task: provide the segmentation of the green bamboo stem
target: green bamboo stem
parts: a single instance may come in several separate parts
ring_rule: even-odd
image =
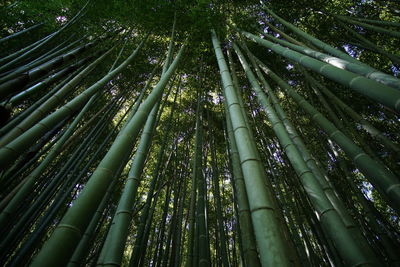
[[[354,20],[349,17],[334,15],[334,17],[342,21],[350,24],[354,24],[373,31],[397,38],[399,38],[400,36],[400,32],[395,31],[393,30],[389,30],[378,26],[370,25],[370,24],[355,20]]]
[[[72,79],[65,84],[53,95],[42,104],[22,121],[12,129],[3,136],[0,140],[0,147],[6,146],[7,144],[16,139],[22,134],[29,130],[33,126],[38,122],[42,120],[48,113],[60,104],[63,103],[67,94],[71,92],[80,81],[84,78],[99,64],[112,52],[109,50],[89,65],[78,74]],[[88,88],[88,90],[94,87],[94,91],[98,89],[99,83],[97,83]],[[79,98],[84,98],[84,95]],[[103,82],[106,80],[99,80]]]
[[[331,100],[336,104],[348,115],[357,123],[361,125],[363,129],[367,132],[374,138],[381,142],[385,146],[392,151],[398,155],[400,155],[400,146],[396,144],[384,135],[384,134],[356,112],[349,106],[342,101],[325,86],[318,81],[306,72],[304,72],[305,77],[319,89]]]
[[[172,232],[171,251],[169,257],[168,262],[163,261],[163,266],[180,266],[175,263],[175,258],[180,248],[179,249],[178,244],[180,247],[181,229],[182,221],[182,217],[180,212],[182,207],[181,203],[186,191],[186,179],[178,179],[179,183],[178,189],[176,194],[174,194],[174,212],[173,216],[174,218],[174,222],[170,224],[170,228]],[[179,176],[182,177],[182,170],[179,170]]]
[[[216,33],[212,30],[212,40],[221,75],[222,80],[227,102],[229,107],[228,110],[231,115],[233,129],[242,167],[246,188],[248,195],[251,214],[256,239],[260,253],[260,258],[262,266],[290,266],[289,259],[290,254],[286,249],[286,242],[281,229],[278,223],[277,215],[273,201],[271,191],[266,187],[264,182],[266,178],[261,162],[257,158],[257,154],[253,147],[247,144],[253,143],[253,138],[248,132],[236,94],[232,84],[232,79],[219,43]]]
[[[360,18],[359,17],[345,16],[351,19],[355,20],[372,24],[387,26],[396,27],[400,27],[400,23],[391,21],[378,20],[374,19]],[[344,17],[343,15],[342,17]]]
[[[220,175],[218,167],[215,138],[213,136],[209,136],[212,138],[211,149],[211,153],[212,175],[213,194],[215,197],[215,201],[217,216],[217,222],[219,242],[218,242],[221,248],[221,259],[222,260],[218,261],[220,266],[226,267],[230,266],[228,258],[228,249],[226,245],[226,238],[224,226],[224,213],[222,207],[221,197],[220,190]]]
[[[78,147],[74,151],[66,163],[53,179],[55,180],[64,178],[67,173],[74,180],[60,186],[57,195],[54,199],[54,201],[41,219],[37,224],[38,226],[30,236],[16,256],[13,260],[13,263],[18,264],[23,260],[27,258],[26,254],[33,249],[32,247],[37,244],[39,240],[42,236],[44,231],[52,221],[56,213],[62,209],[66,199],[71,198],[70,194],[75,188],[76,184],[80,181],[82,182],[82,177],[84,177],[92,163],[97,159],[99,154],[103,151],[105,146],[113,135],[118,126],[122,121],[126,114],[122,117],[114,128],[102,142],[101,144],[94,153],[90,154],[90,159],[82,170],[80,170],[75,166],[79,166],[78,162],[88,156],[91,151],[90,149],[99,138],[106,128],[104,122],[112,118],[120,107],[123,102],[122,100],[118,105],[116,101],[113,101],[114,104],[110,108],[98,121],[96,125],[87,135]],[[52,184],[48,184],[45,189],[46,190],[41,191],[41,195],[32,206],[39,202],[44,202],[42,198],[43,196],[52,194],[49,189],[54,186]],[[85,235],[80,243],[87,237],[86,234],[88,230],[86,230]]]
[[[298,255],[299,255],[299,262],[301,266],[309,266],[316,265],[313,261],[315,257],[314,252],[310,243],[308,237],[305,233],[305,231],[301,232],[302,236],[301,238],[299,233],[298,228],[302,227],[300,223],[295,222],[299,220],[294,216],[293,206],[291,206],[295,204],[290,200],[292,199],[288,193],[285,194],[284,192],[291,191],[284,181],[279,182],[279,198],[282,202],[282,207],[286,212],[285,212],[288,222],[287,224],[290,230],[291,236]],[[273,173],[274,178],[279,179],[277,174]],[[269,163],[270,168],[272,171],[273,165]],[[268,155],[272,155],[271,153]]]
[[[362,172],[383,196],[389,200],[388,204],[398,211],[400,211],[400,184],[395,176],[384,166],[376,162],[369,156],[350,139],[340,131],[328,120],[302,97],[296,92],[290,86],[264,65],[261,65],[262,70],[276,82],[284,90],[291,96],[296,103],[306,111],[325,133],[337,143]]]
[[[29,73],[33,71],[33,74],[38,73],[36,76],[40,75],[40,71],[39,66],[45,67],[51,65],[55,66],[59,66],[63,61],[63,57],[71,53],[74,54],[75,52],[79,54],[81,49],[83,49],[85,45],[81,45],[75,49],[74,46],[82,40],[79,39],[67,45],[63,43],[59,44],[61,48],[57,47],[58,49],[54,48],[54,49],[46,53],[41,57],[37,59],[33,60],[26,64],[18,67],[6,75],[5,75],[0,78],[0,83],[2,87],[5,84],[17,80],[20,78],[28,75],[29,79]],[[93,47],[94,43],[88,43]],[[29,80],[34,80],[34,78]]]
[[[173,243],[172,245],[173,237],[173,236],[175,232],[177,209],[176,211],[177,205],[177,203],[179,196],[181,188],[182,180],[176,180],[174,189],[173,193],[174,193],[172,208],[173,209],[172,214],[172,216],[168,226],[168,230],[167,237],[166,246],[165,250],[163,254],[161,264],[158,266],[171,266],[168,263],[170,252],[172,249]]]
[[[138,147],[135,153],[124,189],[117,207],[116,212],[113,218],[113,223],[109,231],[97,264],[99,266],[119,266],[122,260],[122,256],[127,238],[129,233],[129,227],[132,215],[132,208],[140,182],[141,175],[144,167],[145,161],[148,155],[155,126],[155,120],[159,106],[159,101],[151,111],[148,117],[141,136]]]
[[[238,97],[238,101],[241,108],[242,114],[244,119],[250,135],[254,136],[251,126],[249,122],[248,114],[247,113],[246,108],[243,102],[243,98],[241,97],[242,93],[240,89],[238,79],[236,74],[236,70],[234,61],[233,61],[230,49],[228,49],[227,52],[229,67],[231,71],[231,75],[233,84],[233,86]]]
[[[28,183],[30,182],[28,178],[23,185],[20,191],[18,191],[15,197],[11,199],[10,204],[9,202],[5,209],[1,214],[1,222],[2,226],[1,229],[2,233],[7,232],[7,236],[2,241],[0,245],[2,251],[4,251],[5,244],[10,245],[10,243],[5,241],[9,238],[14,238],[16,234],[17,228],[26,226],[24,223],[27,218],[33,213],[36,206],[43,204],[39,202],[33,204],[29,206],[23,205],[16,210],[14,206],[20,203],[15,203],[22,200],[20,198],[24,196],[22,191],[24,191]],[[31,194],[25,195],[28,199],[22,199],[27,203],[33,199],[37,194],[31,192]],[[53,134],[48,136],[51,137],[54,135],[54,132],[58,132],[64,123],[63,121],[53,129]],[[12,220],[14,213],[20,213],[17,215],[21,215],[16,223],[12,224]],[[35,187],[36,190],[43,184],[41,180]],[[22,213],[26,207],[30,211]],[[12,231],[5,231],[10,229],[8,228],[13,228]],[[9,235],[10,232],[11,234],[14,230],[14,235]],[[7,217],[10,217],[10,220],[6,220]],[[49,140],[44,140],[45,143]],[[14,210],[10,209],[14,207]],[[17,232],[18,234],[21,232]]]
[[[194,155],[193,170],[193,174],[197,177],[193,179],[196,180],[197,184],[198,197],[196,207],[197,208],[196,215],[196,221],[198,232],[198,263],[194,263],[199,267],[203,267],[210,266],[211,262],[208,256],[209,244],[206,223],[206,206],[205,191],[206,183],[205,178],[202,171],[203,165],[202,159],[203,149],[203,125],[201,113],[203,112],[202,93],[198,93],[197,107],[196,112],[196,121],[195,144]]]
[[[105,111],[109,110],[112,102],[107,105],[104,106],[96,113],[83,125],[76,130],[68,139],[64,144],[61,149],[63,150],[67,150],[70,145],[77,141],[78,137],[80,137],[81,133],[85,131],[88,127],[89,128],[94,121],[98,121],[99,116],[102,114],[104,114]]]
[[[70,198],[70,194],[75,188],[75,186],[81,176],[76,177],[71,175],[65,179],[65,174],[69,172],[71,174],[77,168],[73,166],[86,154],[76,152],[77,157],[68,161],[68,165],[64,166],[61,170],[50,183],[44,184],[35,190],[40,191],[40,193],[35,200],[29,207],[29,209],[20,209],[24,210],[23,215],[13,227],[8,236],[2,241],[2,247],[6,247],[14,254],[13,246],[22,239],[24,238],[23,233],[37,222],[37,226],[32,234],[29,235],[29,239],[24,242],[23,250],[18,252],[27,253],[27,250],[32,250],[33,243],[37,244],[38,239],[42,238],[43,233],[47,228],[53,219],[55,214],[64,208],[63,204],[66,198]],[[41,217],[41,221],[35,221],[42,212],[45,212],[45,216]],[[74,178],[73,184],[67,188],[67,180],[69,181]],[[91,141],[85,143],[85,145],[89,146],[94,143]],[[47,210],[47,206],[52,199],[54,201]],[[18,261],[22,259],[17,257],[12,260],[14,261]],[[91,138],[96,138],[99,136],[97,133]],[[64,194],[58,193],[56,191],[59,187],[59,192],[64,192]],[[28,202],[30,200],[28,195]]]
[[[33,30],[43,25],[44,23],[42,22],[29,27],[18,32],[12,34],[0,39],[0,44],[4,42],[12,39],[24,34]]]
[[[153,81],[153,79],[157,72],[159,68],[159,65],[156,65],[153,69],[145,85],[141,91],[140,94],[129,115],[128,114],[127,122],[131,120],[131,119],[137,111],[142,101],[145,96],[145,92],[149,89]],[[124,127],[126,126],[125,124]]]
[[[242,242],[243,250],[243,254],[244,266],[255,266],[253,267],[261,266],[259,261],[254,232],[251,219],[251,215],[242,171],[240,165],[240,160],[234,135],[231,120],[227,109],[227,105],[225,103],[225,110],[227,126],[227,131],[229,139],[230,151],[230,155],[232,162],[233,175],[234,181],[235,193],[238,204],[238,216],[240,227],[240,233]]]
[[[9,55],[2,58],[0,58],[0,64],[4,64],[14,59],[22,54],[38,45],[42,42],[51,37],[55,33],[52,33],[48,35],[33,43]]]
[[[350,215],[342,201],[337,196],[337,194],[330,183],[328,178],[318,165],[315,159],[313,158],[296,129],[289,120],[286,115],[286,114],[280,106],[277,98],[265,80],[254,59],[252,61],[253,65],[259,78],[263,84],[264,88],[268,90],[268,94],[272,102],[272,105],[276,112],[278,117],[284,125],[291,139],[298,149],[304,161],[320,184],[326,196],[340,216],[344,224],[354,239],[361,246],[368,256],[373,255],[369,257],[372,261],[376,261],[374,254],[370,248],[367,241],[363,236],[358,225]],[[247,50],[251,60],[255,58],[248,49]],[[333,114],[337,121],[339,120],[335,114]],[[263,94],[262,90],[260,94]]]
[[[295,266],[299,266],[299,260],[291,237],[289,231],[287,224],[285,220],[285,215],[281,207],[278,195],[279,193],[275,191],[274,184],[277,182],[270,178],[274,178],[274,172],[275,171],[271,170],[272,176],[273,177],[269,176],[265,183],[267,187],[274,189],[274,195],[278,196],[274,200],[276,208],[277,207],[278,218],[283,228],[283,233],[285,237],[287,244],[287,248],[290,253],[290,259],[291,265]],[[262,129],[261,130],[256,120],[254,114],[252,114],[253,124],[256,130],[256,137],[261,136],[261,142],[262,146],[267,148],[269,150],[270,145],[273,141],[267,138]],[[252,99],[249,99],[250,105],[250,110],[255,110],[256,108],[252,104]],[[267,156],[267,166],[270,160]],[[252,96],[248,98],[253,98]],[[260,160],[262,158],[259,156]],[[262,152],[265,154],[265,151]]]
[[[260,102],[272,125],[272,127],[290,161],[312,202],[314,207],[318,212],[320,221],[325,230],[333,241],[338,249],[341,256],[346,262],[352,266],[374,264],[379,262],[364,251],[355,241],[346,227],[338,213],[326,195],[317,177],[310,171],[296,145],[291,139],[282,122],[279,118],[272,106],[271,102],[263,91],[238,46],[234,43],[234,48],[238,56],[248,78]],[[265,84],[268,90],[270,90],[269,85]]]
[[[55,47],[40,55],[39,54],[37,58],[34,57],[28,58],[26,63],[21,63],[25,65],[16,67],[13,71],[10,71],[10,74],[15,72],[18,73],[22,73],[23,71],[21,72],[22,69],[29,70],[29,69],[51,60],[62,54],[70,49],[74,48],[75,44],[78,44],[82,42],[82,40],[85,40],[86,36],[84,36],[72,42],[71,41],[75,35],[71,35],[66,39]]]
[[[183,228],[182,224],[183,224],[184,201],[186,197],[187,189],[186,185],[188,180],[184,179],[182,194],[179,202],[178,213],[178,230],[176,236],[176,242],[175,249],[176,247],[175,254],[173,249],[171,253],[171,258],[173,257],[173,261],[171,260],[171,266],[181,266],[181,255],[183,250],[182,247],[182,242]],[[183,175],[185,171],[181,169],[181,177],[185,177]]]
[[[386,56],[388,58],[395,64],[400,64],[400,57],[391,53],[387,52],[385,49],[380,47],[363,36],[348,26],[344,23],[340,21],[337,21],[339,25],[340,25],[345,29],[353,36],[359,40],[365,47],[366,45],[366,49],[370,50],[376,53],[379,53]]]
[[[59,83],[52,89],[41,98],[33,104],[28,108],[18,113],[11,118],[0,130],[0,137],[1,137],[3,136],[17,126],[18,124],[32,113],[42,104],[53,95],[69,81],[78,73],[84,68],[82,67],[77,70],[71,74],[70,74],[63,80]],[[0,143],[1,142],[1,138],[0,139]]]
[[[345,70],[341,69],[299,53],[289,49],[260,38],[250,33],[242,31],[241,33],[248,38],[260,44],[285,57],[295,61],[306,67],[311,69],[332,80],[342,84],[366,96],[391,108],[397,111],[400,111],[400,91],[393,88]]]
[[[0,229],[7,221],[9,216],[13,214],[16,210],[20,204],[31,191],[35,184],[36,180],[49,164],[58,156],[61,151],[62,147],[66,141],[72,134],[75,130],[76,127],[83,117],[88,109],[90,108],[96,98],[96,95],[93,95],[73,121],[69,126],[67,130],[49,152],[39,166],[34,169],[28,176],[26,181],[22,187],[10,202],[7,206],[0,214]]]
[[[265,20],[264,21],[272,30],[280,35],[285,39],[290,42],[296,45],[301,46],[305,48],[309,48],[303,43],[298,41],[292,37],[285,33],[279,29],[277,28],[269,22]],[[263,32],[263,35],[265,36],[269,35]]]
[[[86,57],[88,58],[83,59],[78,62],[59,71],[54,74],[30,87],[16,95],[11,98],[11,99],[7,102],[13,106],[15,106],[19,104],[23,101],[27,99],[30,95],[35,94],[50,86],[54,83],[58,82],[61,78],[62,79],[69,74],[73,72],[80,67],[83,66],[87,65],[87,64],[91,59],[91,57]]]
[[[388,233],[388,231],[385,227],[383,222],[379,220],[375,210],[368,201],[363,194],[355,184],[352,177],[351,178],[351,173],[344,159],[340,156],[338,150],[333,146],[332,142],[329,142],[329,145],[345,177],[356,196],[364,211],[362,215],[367,219],[369,225],[373,230],[375,235],[377,235],[379,242],[381,242],[388,257],[390,263],[396,265],[400,260],[400,256],[396,252],[396,248],[398,251],[399,246]]]
[[[91,244],[95,230],[99,222],[103,216],[103,213],[107,205],[109,205],[108,201],[109,201],[117,180],[115,178],[112,182],[99,205],[87,228],[69,261],[66,267],[75,267],[82,266],[82,262],[86,253],[88,248]]]
[[[182,56],[185,46],[183,45],[170,67],[151,93],[142,104],[124,129],[119,134],[113,144],[96,169],[90,178],[85,187],[72,207],[68,210],[50,238],[33,261],[31,266],[54,266],[54,264],[66,264],[74,250],[97,208],[112,179],[116,174],[117,169],[120,162],[125,156],[131,152],[133,144],[154,105],[156,104],[162,94],[163,90],[169,79],[175,71]]]
[[[369,50],[375,53],[379,53],[379,51],[378,50],[373,48],[372,46],[367,44],[368,43],[363,42],[360,40],[359,39],[357,43],[357,41],[350,37],[350,40],[346,41],[349,42],[347,43],[353,45],[353,46],[367,50]]]
[[[381,164],[384,165],[383,161],[378,157],[374,151],[361,135],[358,135],[353,127],[350,123],[346,115],[345,117],[341,110],[337,110],[338,115],[334,112],[331,106],[325,98],[320,92],[318,88],[312,84],[308,86],[313,90],[324,107],[328,114],[328,119],[330,118],[335,126],[342,132],[346,135],[350,137],[355,139],[360,146],[372,159]],[[341,119],[338,117],[340,115]],[[301,71],[305,71],[304,69]]]
[[[81,18],[84,11],[91,0],[88,0],[86,3],[78,13],[70,20],[58,30],[45,38],[40,42],[32,48],[10,61],[0,67],[0,72],[2,72],[11,68],[15,66],[16,64],[25,59],[33,53],[37,51],[49,42],[56,37],[66,29],[78,21],[79,18]]]
[[[72,60],[85,51],[93,47],[93,43],[90,43],[74,50],[51,61],[43,64],[33,69],[32,69],[25,73],[20,74],[18,77],[8,80],[0,85],[0,99],[5,98],[11,94],[18,92],[23,88],[29,83],[47,74],[58,66],[59,66]],[[4,80],[8,79],[7,76],[0,80]]]
[[[167,221],[167,216],[169,212],[169,205],[171,200],[171,196],[173,189],[173,184],[167,182],[167,186],[164,200],[162,209],[162,213],[160,222],[157,228],[160,229],[158,233],[158,237],[156,242],[156,246],[153,257],[153,261],[155,264],[155,266],[161,266],[162,258],[162,257],[164,253],[164,245],[168,247],[168,244],[164,244],[164,240],[166,235],[165,233]],[[134,266],[129,266],[132,267]]]
[[[88,169],[91,165],[104,150],[105,145],[108,144],[108,140],[113,136],[115,131],[123,119],[119,120],[117,124],[94,153],[90,155],[90,160],[79,174],[77,174],[79,162],[89,155],[91,151],[90,149],[104,130],[106,128],[104,122],[108,120],[115,115],[116,111],[121,107],[122,101],[120,101],[121,103],[109,110],[103,118],[99,120],[97,124],[87,136],[84,141],[80,144],[66,164],[54,179],[62,179],[69,172],[69,177],[74,178],[70,185],[64,183],[59,190],[59,192],[64,192],[61,197],[56,199],[49,211],[47,211],[41,222],[38,224],[38,228],[35,230],[35,235],[38,230],[40,234],[48,223],[52,221],[52,216],[54,216],[54,212],[59,212],[60,207],[64,209],[62,205],[66,199],[71,197],[70,195],[75,189],[75,187],[78,182],[82,183],[86,182],[81,178],[86,176]],[[47,189],[52,185],[48,185],[45,191],[43,191],[42,195],[50,194]]]
[[[307,33],[299,29],[299,28],[280,17],[271,10],[264,6],[263,5],[264,10],[265,10],[275,19],[281,23],[293,32],[298,35],[312,43],[314,45],[330,54],[353,63],[360,64],[364,64],[359,61],[355,59],[347,54],[321,41]]]
[[[135,57],[144,43],[146,38],[145,38],[128,58],[115,69],[106,75],[79,95],[70,101],[65,105],[42,120],[34,126],[12,141],[0,149],[0,159],[3,163],[2,169],[4,168],[12,162],[28,147],[34,142],[53,125],[63,118],[67,115],[80,108],[92,95],[98,91],[110,80],[126,68]],[[1,139],[2,140],[9,136],[9,134]],[[58,98],[54,98],[53,101]]]
[[[156,241],[156,233],[155,229],[161,229],[156,226],[152,229],[153,220],[156,210],[157,203],[160,196],[160,192],[167,183],[162,184],[158,182],[157,188],[157,192],[152,196],[154,197],[152,206],[151,206],[148,217],[145,223],[145,227],[143,239],[141,245],[142,255],[131,255],[139,258],[138,261],[139,261],[138,265],[134,265],[135,261],[130,260],[129,267],[138,266],[147,266],[152,254],[152,249],[150,249],[149,256],[147,260],[147,265],[146,262],[146,252],[148,247],[154,247],[154,254],[157,254],[160,245],[159,238],[161,236],[158,236]],[[152,237],[151,240],[150,245],[148,245],[148,238],[152,230]],[[153,262],[157,265],[159,259],[154,255]],[[169,188],[168,186],[166,194],[166,199],[169,198],[168,194]],[[167,164],[168,167],[168,161]],[[163,176],[163,174],[160,175]]]
[[[34,179],[37,179],[41,173],[37,170],[46,167],[42,165],[48,165],[55,156],[54,155],[56,152],[61,150],[62,146],[59,142],[64,143],[67,138],[65,134],[71,135],[70,134],[73,129],[69,129],[63,133],[60,139],[57,140],[57,144],[54,145],[43,161],[39,164],[37,168],[32,171],[28,176],[29,180],[27,181],[29,182]],[[33,210],[36,206],[42,204],[41,198],[45,198],[51,195],[54,190],[57,186],[56,184],[60,182],[60,179],[55,178],[58,177],[62,177],[63,172],[68,164],[65,164],[62,169],[58,171],[57,176],[49,181],[46,186],[42,191],[38,191],[36,185],[36,189],[38,197],[35,202],[30,205],[29,210]],[[115,112],[115,107],[109,110],[106,114],[110,114],[110,112]],[[23,218],[20,218],[18,223],[23,222]],[[103,126],[99,124],[95,127],[100,128]],[[31,192],[34,196],[35,192],[36,191],[32,190]],[[26,211],[23,216],[30,213]],[[92,134],[93,133],[97,134],[98,133],[92,130]],[[17,211],[21,212],[21,208]],[[41,183],[39,179],[38,184]],[[104,121],[104,116],[102,120]],[[29,197],[26,195],[27,199]],[[79,156],[76,157],[79,158]]]
[[[176,100],[177,94],[175,94],[174,105],[171,110],[168,120],[167,124],[163,132],[165,134],[157,157],[157,163],[153,171],[152,177],[153,177],[147,194],[146,201],[145,205],[143,209],[143,213],[141,214],[140,221],[138,226],[137,235],[129,264],[132,266],[138,266],[140,259],[143,255],[143,249],[145,246],[144,242],[145,240],[145,230],[147,226],[146,223],[150,216],[149,215],[150,211],[153,201],[153,195],[160,176],[160,170],[162,166],[164,156],[166,149],[168,139],[172,124],[171,123],[172,118],[175,107]],[[178,86],[177,93],[179,90],[179,84]]]
[[[42,140],[48,140],[47,136],[42,137],[38,143],[31,147],[25,155],[24,155],[18,160],[2,175],[1,180],[1,187],[7,188],[15,182],[15,181],[20,182],[20,175],[24,173],[28,169],[36,165],[39,158],[46,154],[50,148],[54,145],[57,139],[50,142],[47,146],[43,147],[46,142]],[[52,135],[49,131],[46,135]]]
[[[195,134],[194,155],[192,163],[192,190],[194,190],[196,198],[195,205],[193,208],[193,217],[191,223],[193,223],[192,230],[194,227],[194,231],[191,245],[193,246],[193,252],[191,263],[187,262],[187,267],[188,265],[195,266],[205,266],[201,264],[201,259],[207,261],[207,257],[205,252],[205,248],[201,248],[200,239],[202,240],[202,243],[206,243],[205,223],[204,219],[205,211],[204,194],[203,179],[206,179],[202,174],[202,153],[203,155],[202,146],[203,141],[202,132],[202,120],[201,116],[202,110],[202,100],[201,93],[197,92],[197,104],[196,111]],[[205,244],[202,245],[206,246]]]
[[[113,266],[121,264],[126,241],[129,233],[129,227],[132,215],[131,208],[133,206],[133,202],[136,198],[137,190],[140,184],[142,174],[146,159],[152,143],[152,139],[156,125],[156,118],[160,105],[160,101],[159,99],[152,109],[146,121],[139,143],[137,150],[133,159],[126,183],[113,219],[113,223],[108,233],[101,253],[97,265],[104,266]],[[174,38],[172,36],[169,48],[166,61],[163,67],[161,78],[162,79],[168,69],[170,61],[172,57],[172,50]]]
[[[282,45],[301,53],[330,64],[341,69],[347,70],[351,72],[356,73],[363,76],[381,83],[400,90],[400,80],[393,76],[379,71],[373,68],[366,65],[361,65],[352,63],[346,60],[335,57],[307,48],[302,47],[277,38],[270,35],[265,35],[268,39],[274,42]]]
[[[345,130],[344,122],[342,122],[338,116],[339,115],[336,115],[330,104],[329,104],[325,98],[321,93],[316,87],[309,84],[305,85],[312,91],[313,91],[322,105],[328,115],[328,117],[338,129],[345,133],[348,133],[346,129]]]
[[[338,115],[340,116],[344,126],[344,130],[338,129],[340,130],[346,135],[355,140],[355,143],[359,145],[361,149],[365,151],[373,160],[386,167],[395,174],[397,174],[390,168],[394,165],[390,166],[391,162],[385,163],[378,155],[376,149],[372,148],[368,141],[366,140],[362,134],[360,134],[356,131],[356,127],[354,127],[354,124],[350,122],[349,118],[343,114],[339,108]]]
[[[189,215],[188,222],[188,243],[186,255],[185,260],[185,266],[187,267],[191,267],[195,264],[192,264],[196,261],[194,260],[195,256],[195,228],[196,230],[195,223],[195,212],[197,193],[196,187],[197,181],[195,180],[197,176],[193,174],[192,174],[190,195],[190,199],[188,217]],[[193,172],[194,174],[194,169]]]

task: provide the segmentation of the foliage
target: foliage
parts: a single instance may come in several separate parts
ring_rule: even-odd
[[[79,0],[35,1],[22,0],[0,2],[0,179],[0,261],[6,266],[57,264],[85,265],[119,263],[123,265],[164,266],[264,266],[267,262],[275,266],[317,266],[350,265],[361,259],[370,264],[398,265],[400,196],[398,190],[400,129],[399,106],[385,106],[386,95],[369,88],[378,83],[398,101],[400,84],[386,85],[385,81],[398,76],[400,64],[399,44],[400,7],[396,1],[304,0],[295,1],[191,0],[119,0]],[[305,52],[297,58],[254,42],[240,31],[246,31],[265,40],[273,36],[329,56],[328,62],[305,57]],[[345,69],[346,62],[389,74],[376,79]],[[52,76],[85,58],[90,58],[73,72],[56,80]],[[45,85],[13,106],[12,96],[31,90],[44,81]],[[54,93],[80,74],[84,76],[60,98]],[[387,34],[339,18],[352,19],[391,31],[394,35]],[[175,72],[167,79],[161,68],[176,59]],[[89,72],[81,71],[110,49],[114,49]],[[93,46],[71,58],[66,56],[70,51],[92,42]],[[154,128],[144,129],[157,102],[162,108],[154,114]],[[61,57],[65,59],[45,73],[43,65]],[[98,87],[97,83],[119,65],[119,72]],[[128,64],[120,66],[144,40],[144,45]],[[127,191],[133,182],[138,189],[122,202]],[[140,135],[152,145],[141,152]],[[325,64],[321,69],[305,64],[307,60]],[[134,157],[142,157],[144,166],[132,164]],[[360,80],[365,81],[372,94],[358,86]],[[139,251],[135,246],[142,233],[143,239]],[[380,180],[390,181],[382,191]],[[62,146],[50,160],[50,155],[57,146]],[[272,16],[267,7],[281,17]],[[313,109],[304,108],[306,100]],[[131,169],[140,174],[133,178]],[[316,41],[299,31],[315,37]],[[323,115],[325,123],[318,123]],[[28,74],[37,71],[37,77]]]

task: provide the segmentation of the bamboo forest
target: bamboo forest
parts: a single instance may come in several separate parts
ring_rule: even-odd
[[[35,267],[114,266],[254,267],[263,266],[400,266],[400,3],[396,0],[220,0],[0,0],[0,266],[31,266]]]

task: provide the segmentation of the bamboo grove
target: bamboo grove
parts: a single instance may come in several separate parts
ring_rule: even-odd
[[[2,266],[225,266],[400,266],[400,81],[397,77],[400,69],[400,5],[394,1],[206,1],[133,1],[40,1],[21,1],[0,2],[0,204],[0,261]]]

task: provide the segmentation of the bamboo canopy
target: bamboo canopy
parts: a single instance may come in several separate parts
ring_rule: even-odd
[[[148,0],[112,1],[98,0],[22,1],[10,0],[0,2],[0,206],[0,262],[2,266],[130,266],[244,267],[272,266],[400,266],[400,52],[400,6],[394,1],[277,1]]]

